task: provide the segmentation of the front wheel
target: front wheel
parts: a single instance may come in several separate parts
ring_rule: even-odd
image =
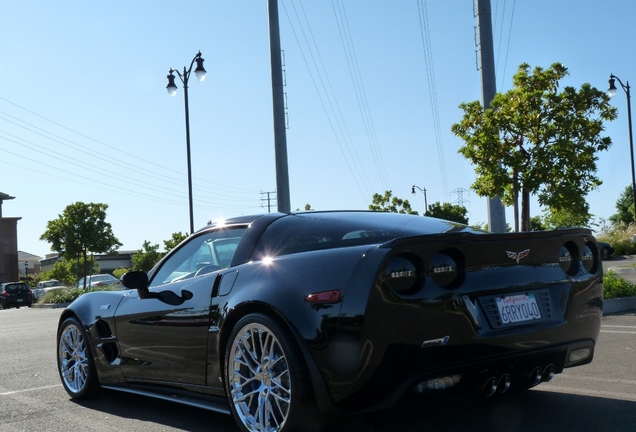
[[[225,357],[225,385],[232,414],[242,430],[276,432],[304,430],[308,419],[305,415],[308,409],[312,411],[316,410],[315,404],[310,396],[310,385],[304,364],[288,332],[268,316],[260,314],[252,314],[244,317],[237,323],[230,336]]]
[[[89,397],[95,394],[99,386],[93,357],[85,331],[82,324],[75,317],[70,317],[64,321],[58,330],[57,343],[57,355],[58,371],[63,385],[68,394],[73,398],[80,399]]]

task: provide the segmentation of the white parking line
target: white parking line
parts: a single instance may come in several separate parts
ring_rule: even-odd
[[[0,393],[0,396],[5,396],[10,395],[27,392],[41,390],[58,387],[60,387],[60,384],[56,384],[58,385],[53,385],[41,387],[12,391]]]

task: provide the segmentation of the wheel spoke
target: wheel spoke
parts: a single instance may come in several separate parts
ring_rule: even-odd
[[[288,416],[291,403],[291,382],[288,363],[281,345],[274,332],[262,324],[253,323],[244,326],[236,335],[232,344],[230,354],[232,361],[229,365],[228,378],[231,399],[238,417],[248,430],[267,432],[281,430]]]

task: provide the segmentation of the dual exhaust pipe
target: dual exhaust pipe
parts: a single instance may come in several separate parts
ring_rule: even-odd
[[[536,366],[528,373],[522,374],[521,378],[528,388],[533,387],[542,382],[549,382],[555,376],[555,367],[552,363],[544,367]],[[512,382],[512,377],[509,373],[505,373],[499,377],[493,376],[488,378],[484,383],[482,387],[482,392],[487,398],[497,393],[504,393],[509,390]]]

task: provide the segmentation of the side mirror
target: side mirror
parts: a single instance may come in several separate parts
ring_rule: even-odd
[[[126,273],[121,277],[121,281],[124,286],[129,289],[139,289],[147,291],[149,283],[148,276],[146,272],[140,271],[131,271]]]

